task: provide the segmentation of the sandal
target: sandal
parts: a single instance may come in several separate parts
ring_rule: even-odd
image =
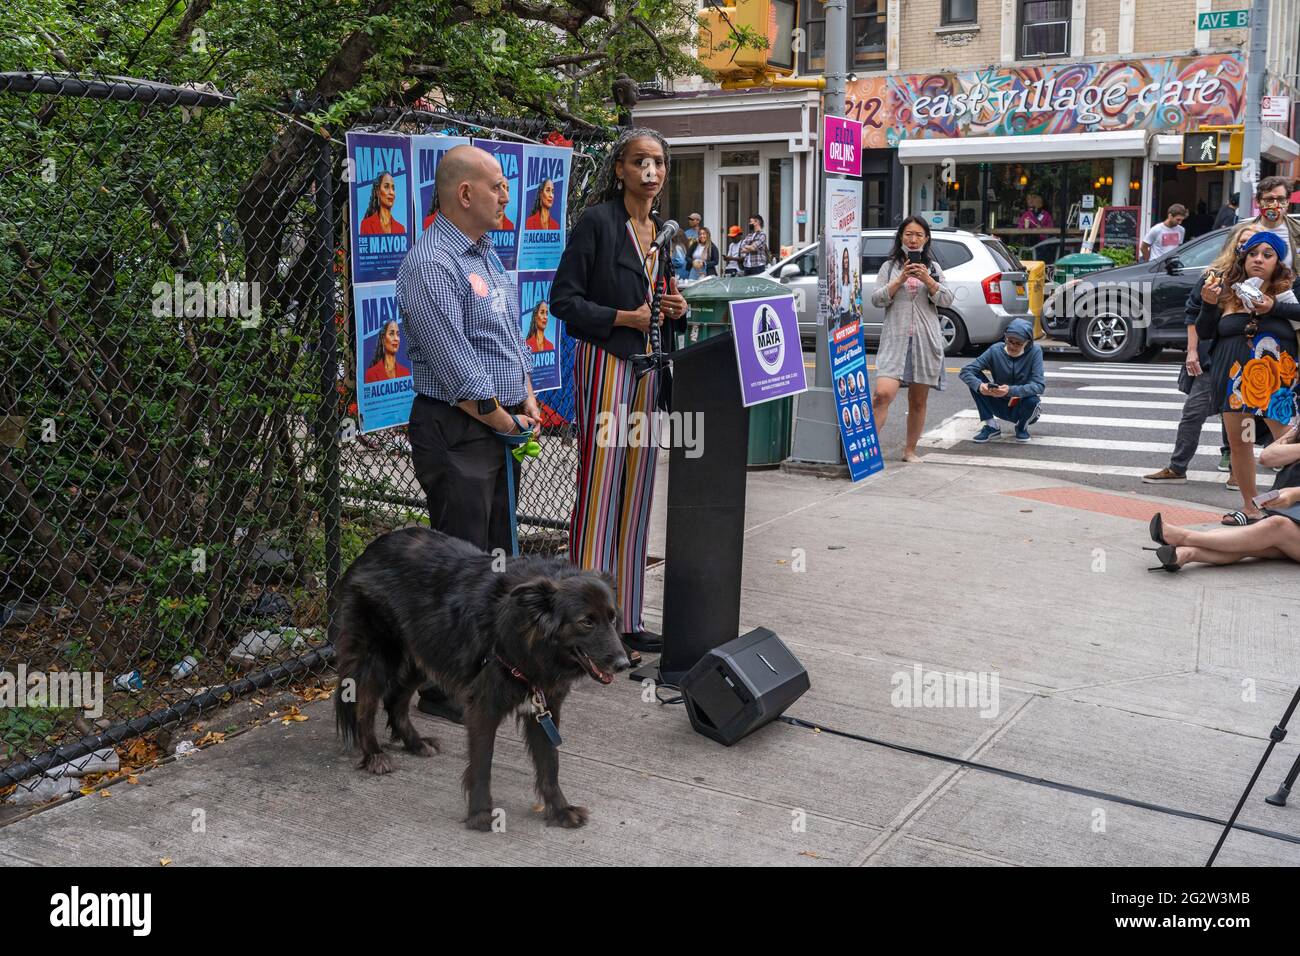
[[[1157,559],[1161,562],[1159,566],[1146,569],[1149,571],[1156,571],[1163,570],[1171,573],[1175,573],[1181,570],[1181,566],[1177,562],[1177,548],[1170,545],[1163,545],[1155,550]]]
[[[1232,511],[1222,516],[1221,525],[1228,526],[1249,526],[1262,520],[1263,516],[1250,517],[1241,511]]]

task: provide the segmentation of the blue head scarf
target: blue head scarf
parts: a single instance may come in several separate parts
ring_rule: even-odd
[[[1252,235],[1245,244],[1242,250],[1242,255],[1247,254],[1251,248],[1261,244],[1268,244],[1275,252],[1279,260],[1285,261],[1287,254],[1287,247],[1284,241],[1276,234],[1270,231],[1260,231]]]

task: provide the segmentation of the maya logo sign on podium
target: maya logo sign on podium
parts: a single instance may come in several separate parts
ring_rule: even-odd
[[[787,344],[799,342],[798,323],[792,296],[776,296],[766,298],[732,301],[730,305],[733,338],[736,349],[743,403],[746,407],[803,392],[807,387],[802,351]]]

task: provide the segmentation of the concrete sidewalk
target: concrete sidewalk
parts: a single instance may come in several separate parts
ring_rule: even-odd
[[[1296,565],[1274,562],[1149,574],[1145,520],[1154,499],[1105,494],[1028,473],[890,462],[884,474],[858,485],[767,471],[750,475],[742,626],[775,629],[809,669],[813,688],[789,713],[827,727],[965,758],[1067,785],[1222,818],[1230,813],[1300,677],[1300,639],[1293,624]],[[266,725],[112,787],[112,798],[77,799],[0,830],[0,861],[12,864],[231,864],[1117,864],[1202,865],[1217,837],[1216,825],[776,723],[728,750],[692,732],[683,709],[644,702],[639,685],[619,680],[611,687],[582,683],[566,708],[561,781],[569,798],[592,809],[583,831],[548,830],[532,810],[531,765],[513,726],[503,725],[495,758],[494,797],[507,816],[504,834],[466,832],[459,782],[466,748],[459,728],[415,714],[419,726],[443,738],[444,753],[427,760],[399,754],[399,772],[381,778],[362,774],[335,742],[330,702],[304,705],[307,722]],[[917,663],[926,671],[983,673],[998,678],[997,714],[950,706],[894,706],[890,695]],[[1263,805],[1297,754],[1298,732],[1277,749],[1240,821],[1266,830],[1300,836],[1300,800],[1284,810]],[[1222,865],[1300,865],[1300,843],[1235,831],[1220,857]],[[648,603],[653,625],[662,596],[662,566],[651,571]],[[662,554],[664,483],[656,496],[661,513],[650,553]],[[203,810],[206,832],[193,833],[195,810]]]

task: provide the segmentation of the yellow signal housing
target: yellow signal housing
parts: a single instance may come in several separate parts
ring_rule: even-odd
[[[700,36],[697,56],[701,63],[723,79],[764,75],[790,76],[796,70],[796,30],[798,22],[798,0],[734,0],[734,6],[715,6],[710,2],[700,14]],[[748,30],[767,40],[767,47],[739,46],[733,28]]]

